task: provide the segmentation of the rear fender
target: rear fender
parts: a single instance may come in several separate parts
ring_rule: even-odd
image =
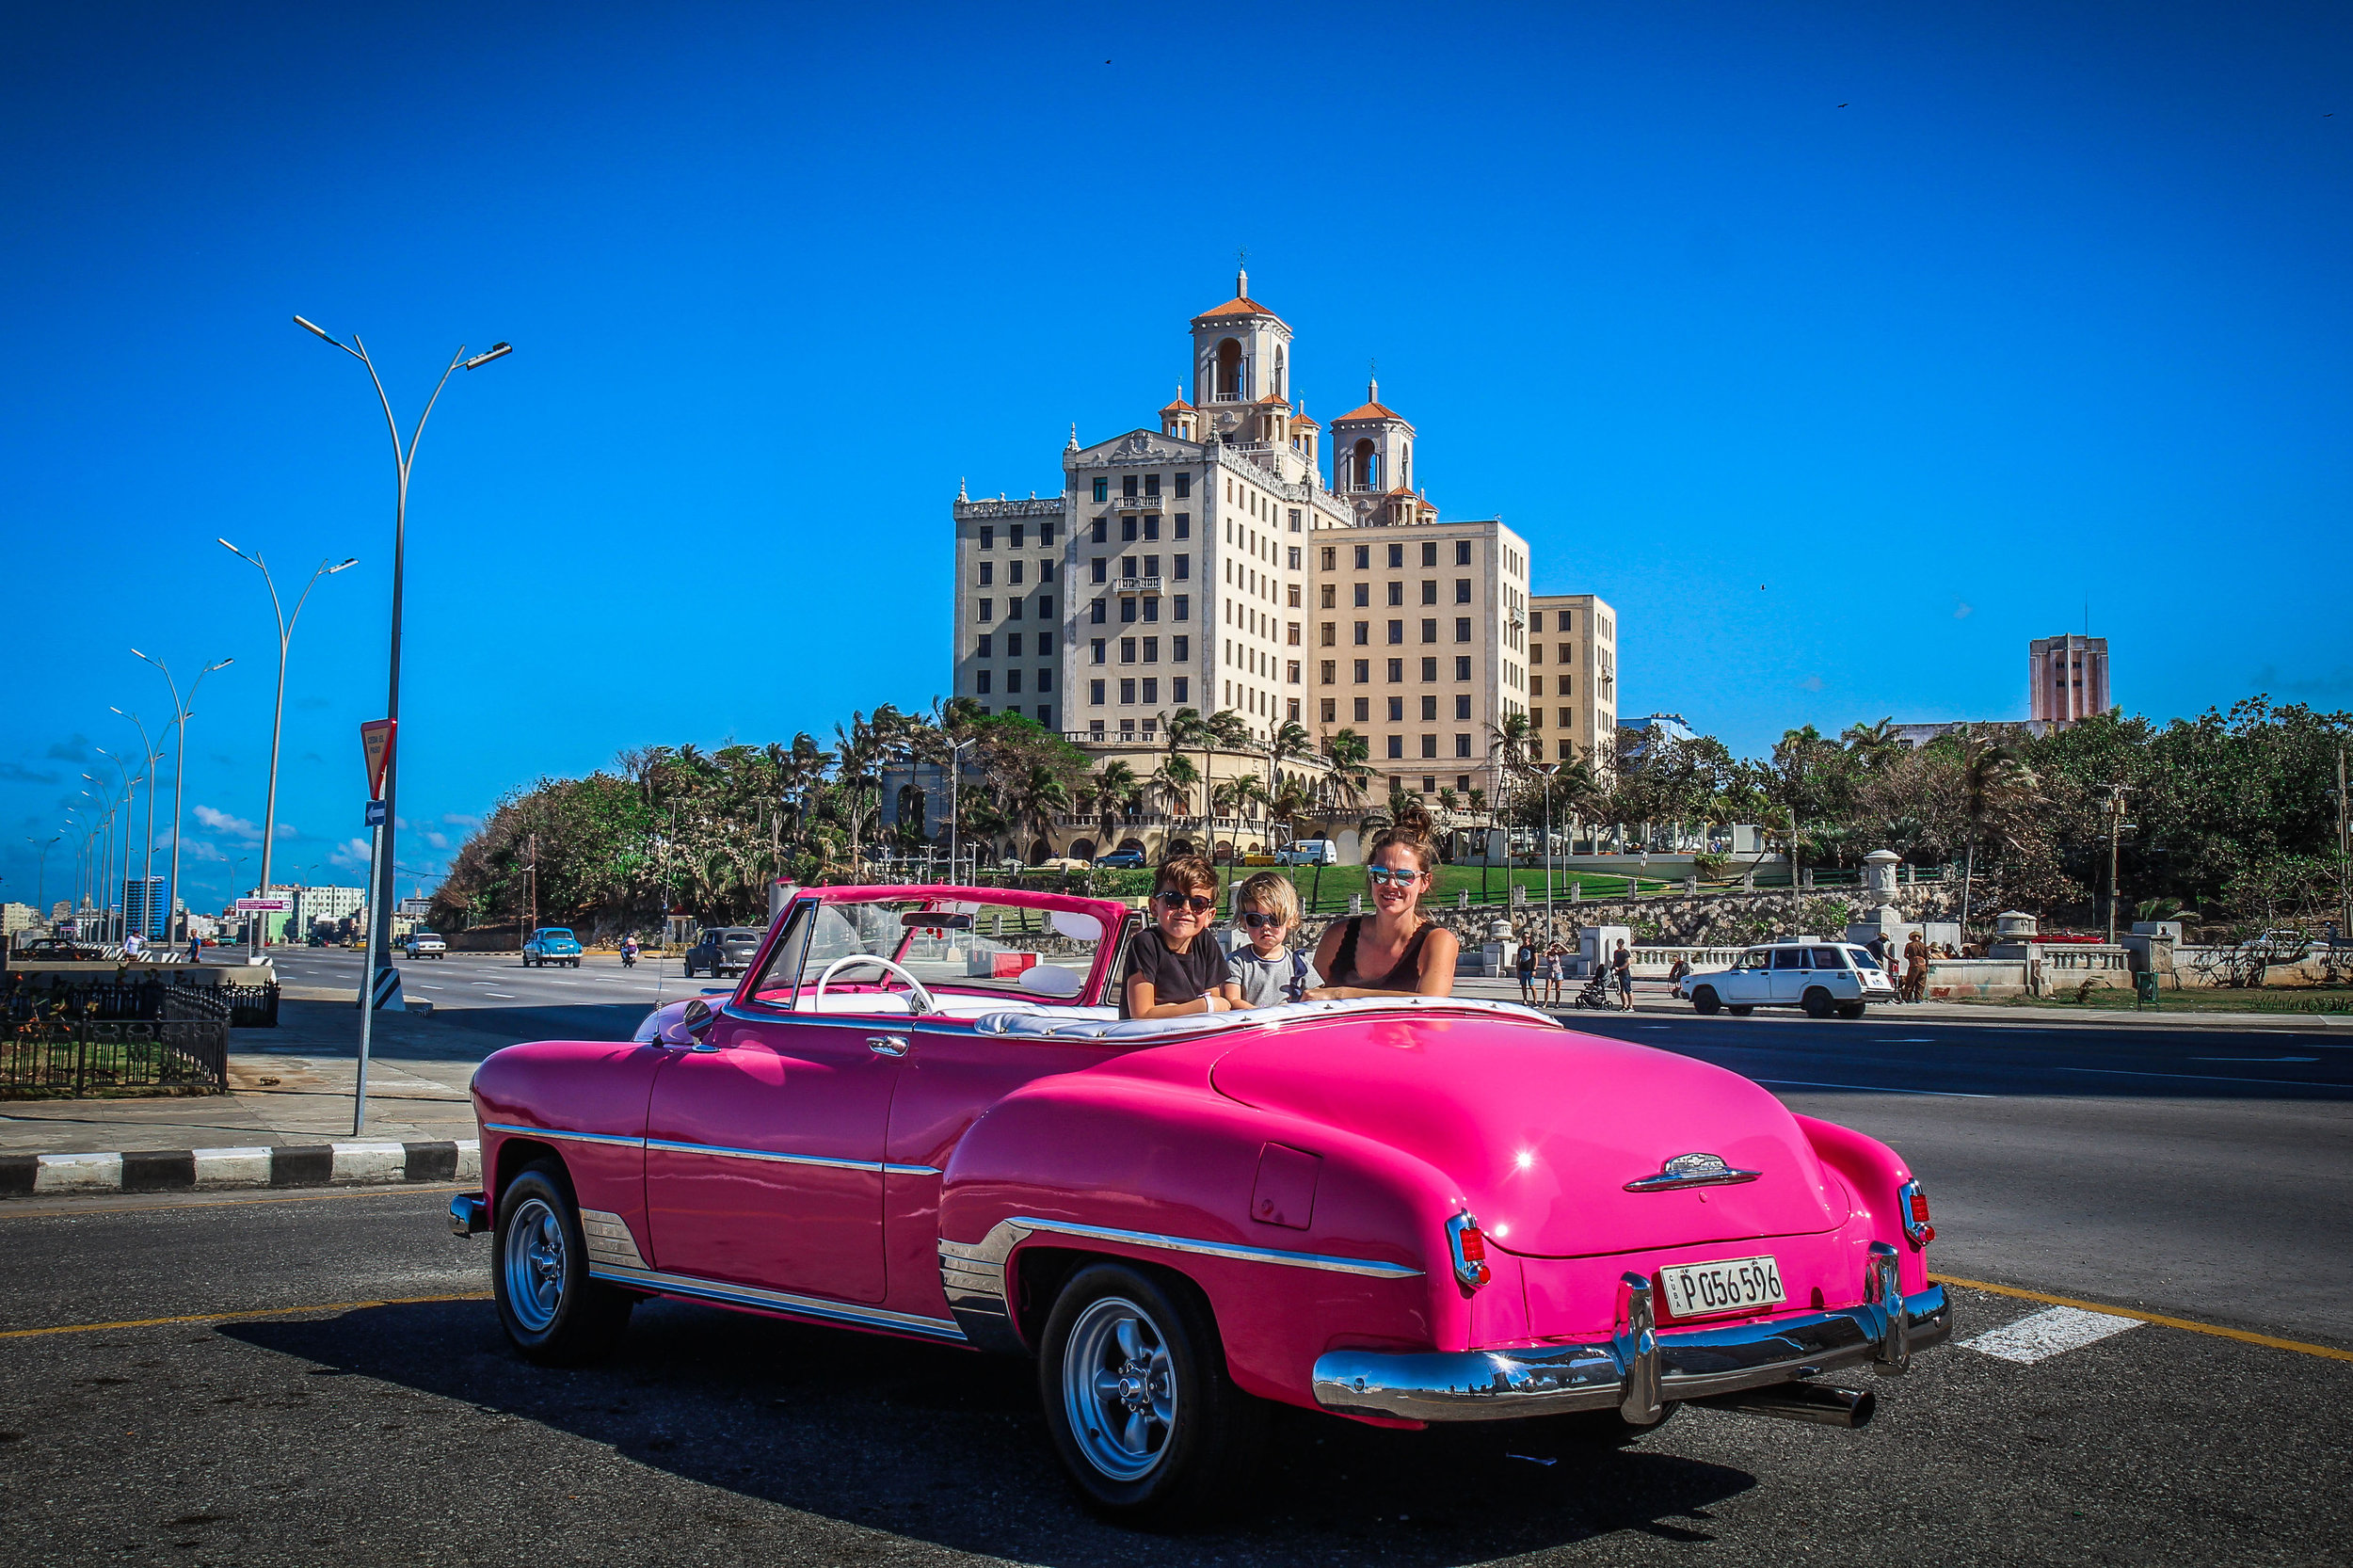
[[[1039,1080],[1002,1099],[966,1132],[945,1170],[939,1213],[943,1272],[952,1309],[975,1341],[994,1350],[1033,1350],[1055,1279],[1069,1272],[1075,1256],[1116,1256],[1184,1275],[1209,1300],[1235,1381],[1251,1394],[1314,1408],[1308,1377],[1315,1358],[1332,1348],[1456,1349],[1524,1336],[1527,1311],[1514,1270],[1474,1295],[1456,1283],[1444,1251],[1444,1224],[1461,1206],[1445,1175],[1393,1149],[1298,1117],[1257,1111],[1188,1085],[1086,1074]],[[1270,1166],[1290,1172],[1289,1224],[1252,1216],[1268,1145],[1280,1145]]]
[[[1850,1128],[1798,1113],[1795,1119],[1825,1166],[1847,1191],[1850,1211],[1843,1232],[1854,1247],[1857,1277],[1866,1263],[1868,1244],[1877,1240],[1897,1247],[1904,1290],[1913,1293],[1926,1288],[1929,1281],[1925,1250],[1911,1245],[1905,1237],[1897,1190],[1913,1176],[1905,1161],[1888,1145]]]

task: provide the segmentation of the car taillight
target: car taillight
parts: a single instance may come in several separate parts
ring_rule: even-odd
[[[1487,1263],[1484,1237],[1475,1217],[1466,1212],[1459,1213],[1449,1220],[1446,1226],[1455,1276],[1465,1287],[1476,1290],[1491,1281],[1492,1271]]]
[[[1915,1248],[1923,1247],[1935,1239],[1936,1231],[1930,1221],[1929,1206],[1922,1184],[1915,1180],[1905,1184],[1898,1190],[1898,1204],[1903,1229],[1907,1237]]]

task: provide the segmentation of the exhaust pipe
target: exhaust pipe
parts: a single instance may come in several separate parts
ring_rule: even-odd
[[[1868,1424],[1876,1411],[1876,1393],[1805,1383],[1788,1383],[1692,1401],[1703,1407],[1769,1416],[1858,1431]]]

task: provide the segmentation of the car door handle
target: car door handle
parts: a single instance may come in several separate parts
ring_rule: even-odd
[[[896,1058],[904,1056],[908,1048],[908,1039],[902,1035],[874,1035],[868,1037],[867,1042],[871,1050],[879,1055]]]

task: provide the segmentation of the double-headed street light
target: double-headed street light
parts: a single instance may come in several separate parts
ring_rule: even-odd
[[[152,744],[138,717],[119,708],[109,707],[111,712],[132,723],[141,735],[143,753],[146,757],[146,774],[149,780],[148,803],[142,875],[150,888],[152,885],[152,870],[154,814],[154,765],[162,760],[162,752]]]
[[[172,693],[174,718],[179,734],[174,754],[175,781],[169,884],[167,892],[167,940],[176,941],[177,936],[172,912],[181,901],[179,876],[182,841],[182,812],[184,778],[184,760],[187,748],[185,728],[192,712],[188,705],[206,676],[233,663],[233,659],[225,658],[206,666],[196,676],[184,698],[167,666],[161,662],[133,648],[134,656],[155,666],[164,675]]]
[[[357,564],[357,557],[331,564],[322,559],[290,613],[285,610],[267,567],[259,555],[248,555],[224,538],[217,539],[222,546],[261,571],[272,600],[279,630],[279,661],[258,895],[266,899],[271,882],[271,859],[288,650],[295,625],[311,591],[322,576],[335,574]],[[266,945],[266,920],[259,927],[264,941],[248,946]]]
[[[37,904],[40,915],[45,920],[48,914],[45,893],[45,856],[55,845],[64,839],[62,830],[45,842],[38,840],[37,836],[27,836],[26,842],[38,845],[37,863]]]
[[[378,395],[392,440],[396,471],[395,534],[392,552],[391,620],[386,718],[398,724],[400,689],[406,506],[414,456],[424,426],[450,376],[461,367],[470,371],[511,352],[511,345],[502,341],[481,354],[469,357],[462,344],[442,375],[408,437],[406,448],[379,375],[360,338],[346,344],[297,313],[293,321],[325,342],[351,355],[363,364]],[[382,790],[383,819],[371,891],[370,930],[374,969],[392,969],[391,927],[394,876],[398,748],[396,739],[386,763]],[[369,973],[360,999],[364,1014],[372,1013],[379,976]]]

